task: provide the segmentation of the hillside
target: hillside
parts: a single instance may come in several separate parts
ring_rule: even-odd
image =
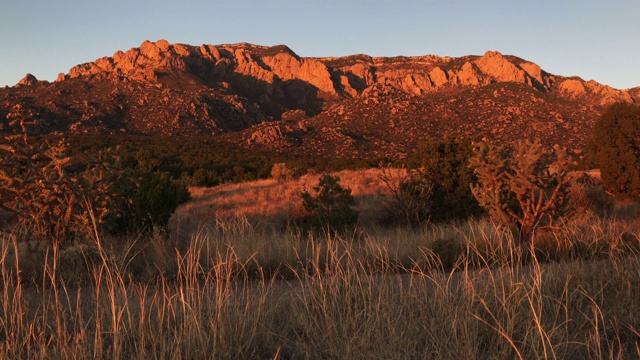
[[[249,44],[191,46],[160,41],[145,41],[141,46],[74,67],[50,84],[28,75],[15,86],[0,90],[0,131],[12,132],[20,130],[20,118],[30,133],[113,134],[168,136],[214,135],[241,146],[279,152],[354,158],[371,157],[403,158],[419,142],[433,138],[473,136],[501,141],[537,137],[550,145],[561,144],[575,154],[582,152],[595,120],[606,105],[617,101],[640,102],[640,89],[618,90],[596,82],[550,74],[532,62],[491,51],[483,55],[455,58],[434,56],[378,58],[362,55],[333,58],[303,58],[284,45],[268,47]]]

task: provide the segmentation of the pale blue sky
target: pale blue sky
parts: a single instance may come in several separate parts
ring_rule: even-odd
[[[144,40],[165,40],[193,45],[249,42],[264,45],[286,44],[301,56],[334,56],[364,53],[375,56],[416,55],[435,54],[445,56],[480,55],[489,49],[515,55],[537,63],[544,69],[554,74],[592,79],[617,88],[640,87],[640,1],[556,0],[552,1],[486,0],[415,1],[341,0],[253,0],[249,1],[159,0],[0,0],[0,86],[13,85],[29,71],[39,79],[54,80],[59,72],[66,73],[73,66],[140,45]]]

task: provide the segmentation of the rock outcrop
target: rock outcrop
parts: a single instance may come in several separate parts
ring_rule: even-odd
[[[490,51],[485,53],[482,57],[475,61],[476,65],[482,73],[487,75],[496,81],[501,82],[507,82],[528,83],[528,75],[520,68],[505,58],[500,52]]]
[[[16,85],[19,86],[30,85],[34,85],[38,83],[38,79],[34,76],[31,74],[29,73],[19,81]]]
[[[525,84],[541,91],[557,91],[570,98],[585,96],[599,96],[598,102],[604,104],[616,101],[631,101],[632,97],[623,90],[618,90],[597,84],[590,85],[581,79],[559,79],[545,72],[536,64],[507,56],[495,51],[488,51],[482,56],[472,56],[456,59],[431,55],[420,57],[374,58],[364,55],[357,55],[341,58],[303,58],[284,45],[269,47],[248,44],[210,45],[194,46],[179,44],[171,44],[165,40],[154,42],[146,41],[139,47],[72,68],[67,75],[60,75],[57,81],[81,77],[108,77],[151,84],[179,82],[186,84],[202,84],[219,89],[232,87],[234,93],[248,98],[268,108],[271,116],[279,117],[284,111],[300,109],[315,113],[322,102],[339,97],[357,97],[367,88],[376,84],[385,84],[415,96],[425,96],[446,87],[473,86],[483,86],[493,82],[509,82]]]
[[[300,151],[315,154],[338,152],[357,157],[375,156],[393,158],[407,155],[411,147],[430,137],[486,137],[502,141],[526,137],[539,137],[550,143],[558,143],[579,148],[586,138],[594,120],[607,104],[617,101],[640,102],[640,89],[618,90],[596,82],[550,74],[534,63],[495,51],[455,58],[431,55],[421,56],[373,57],[361,54],[343,57],[303,58],[285,45],[261,46],[246,43],[194,46],[161,41],[146,41],[137,47],[76,66],[52,83],[42,82],[29,74],[14,87],[0,90],[0,132],[21,131],[22,125],[39,134],[49,133],[171,135],[211,135],[227,137],[230,142],[282,151]]]

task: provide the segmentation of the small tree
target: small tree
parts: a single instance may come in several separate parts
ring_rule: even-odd
[[[417,175],[423,183],[427,182],[433,185],[430,197],[430,219],[435,222],[469,218],[480,215],[484,212],[470,190],[470,186],[475,180],[475,175],[469,165],[469,159],[473,153],[472,141],[468,139],[447,139],[437,142],[429,141],[419,146],[411,155],[408,162],[409,169],[419,169]]]
[[[123,199],[118,205],[118,216],[109,222],[109,231],[113,233],[122,233],[151,230],[154,226],[163,227],[167,224],[171,216],[179,205],[187,201],[190,197],[188,188],[183,184],[170,178],[168,174],[155,172],[141,172],[129,181],[118,183],[116,190]]]
[[[354,225],[358,219],[358,213],[353,207],[355,204],[355,200],[351,194],[351,189],[342,187],[339,183],[339,177],[326,174],[320,178],[318,186],[314,187],[315,196],[305,189],[300,195],[303,201],[303,205],[305,209],[310,215],[310,222],[313,227],[318,228],[329,228],[333,230],[342,230],[349,226]]]
[[[609,107],[594,124],[593,136],[588,147],[588,158],[592,164],[600,168],[603,182],[608,189],[619,198],[629,198],[636,201],[640,201],[640,106],[624,103],[617,103]]]
[[[475,145],[474,154],[470,161],[478,180],[471,188],[480,205],[486,209],[494,220],[517,229],[521,243],[530,242],[534,231],[541,226],[549,226],[566,215],[568,209],[567,204],[570,182],[566,171],[567,161],[563,152],[558,150],[549,151],[544,149],[539,142],[521,141],[513,147],[501,147],[482,142]]]
[[[291,179],[293,176],[293,171],[287,167],[285,163],[275,163],[272,168],[271,171],[271,177],[276,180],[280,181],[287,180]]]

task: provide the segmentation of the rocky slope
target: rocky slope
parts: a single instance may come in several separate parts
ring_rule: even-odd
[[[334,58],[301,58],[285,45],[269,47],[246,44],[189,46],[162,41],[145,41],[141,46],[74,67],[51,83],[40,81],[29,74],[15,86],[0,90],[0,131],[16,131],[22,118],[31,133],[128,133],[148,135],[177,135],[210,134],[227,137],[244,146],[258,146],[280,151],[296,151],[311,154],[338,154],[349,157],[376,156],[401,157],[426,138],[476,136],[505,141],[526,137],[538,137],[550,144],[562,144],[577,153],[581,151],[595,119],[606,105],[617,101],[640,102],[640,89],[618,90],[595,82],[549,74],[538,65],[519,58],[490,51],[481,56],[454,58],[435,56],[376,58],[364,55]]]

